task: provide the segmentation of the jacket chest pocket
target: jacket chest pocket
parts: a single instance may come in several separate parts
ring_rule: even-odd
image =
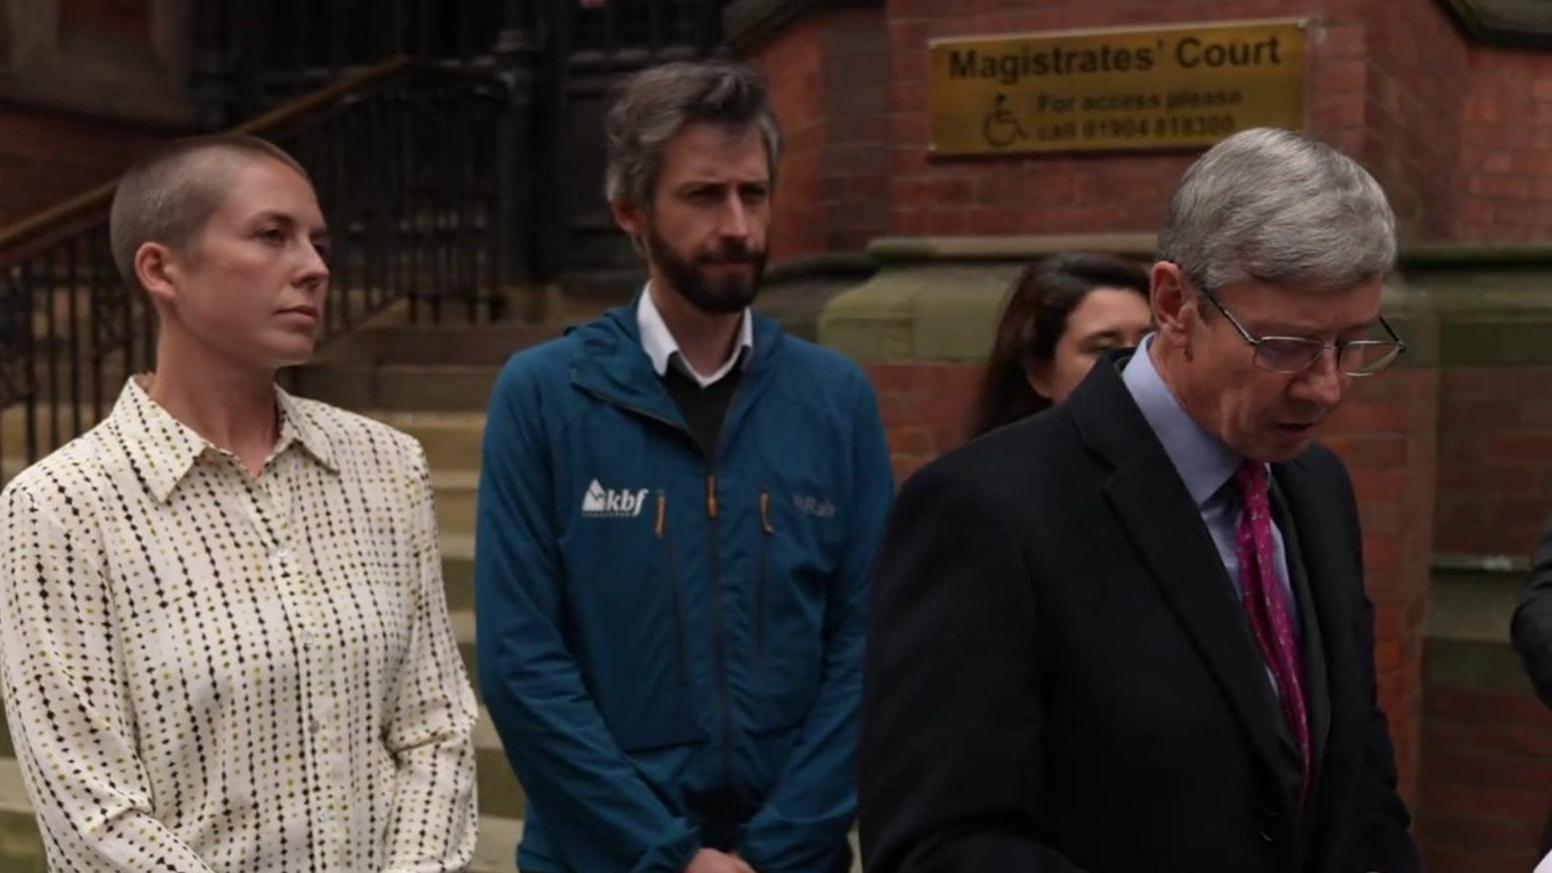
[[[759,539],[755,549],[755,583],[752,590],[754,668],[767,704],[763,715],[771,729],[791,726],[805,718],[822,681],[826,618],[831,587],[835,582],[837,548],[829,542],[828,525],[835,523],[835,509],[822,499],[773,485],[761,488],[758,494]]]
[[[692,674],[686,635],[686,606],[679,552],[671,525],[667,493],[653,490],[643,495],[639,514],[582,519],[579,535],[567,538],[568,635],[596,705],[622,749],[631,752],[703,742],[706,734],[697,723],[691,692]]]

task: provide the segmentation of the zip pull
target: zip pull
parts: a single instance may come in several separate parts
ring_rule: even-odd
[[[770,501],[770,494],[768,490],[762,490],[760,494],[760,511],[762,527],[766,535],[771,535],[775,533],[774,527],[770,519],[769,509]]]
[[[656,520],[654,529],[655,535],[659,540],[663,538],[666,522],[666,492],[660,491],[658,495]]]
[[[719,513],[716,492],[716,478],[715,474],[709,474],[707,480],[707,495],[708,517],[712,519],[718,518]]]

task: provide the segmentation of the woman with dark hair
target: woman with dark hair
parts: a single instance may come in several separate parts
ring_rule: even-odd
[[[1151,329],[1148,274],[1141,265],[1112,255],[1074,253],[1047,256],[1026,268],[1016,281],[999,326],[975,412],[971,436],[977,436],[1063,401],[1107,349],[1135,347]]]

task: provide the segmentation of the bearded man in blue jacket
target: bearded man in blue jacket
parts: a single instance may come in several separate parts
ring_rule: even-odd
[[[476,576],[480,680],[490,712],[529,799],[518,865],[530,873],[757,873],[846,871],[851,861],[847,835],[856,807],[854,763],[870,569],[893,490],[888,453],[872,389],[858,366],[793,336],[750,310],[763,271],[780,139],[763,80],[741,64],[671,63],[628,79],[606,122],[609,144],[607,192],[616,220],[646,254],[650,281],[635,302],[509,361],[491,399],[479,498]]]

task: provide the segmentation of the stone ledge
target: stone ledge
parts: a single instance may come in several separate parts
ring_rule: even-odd
[[[1022,263],[1050,254],[1077,251],[1106,253],[1147,259],[1152,258],[1157,248],[1157,236],[1151,233],[921,237],[880,237],[868,246],[868,254],[884,265],[925,261],[1014,261]]]
[[[1423,661],[1424,686],[1439,685],[1530,696],[1535,694],[1516,654],[1507,643],[1496,643],[1429,638],[1426,643]]]
[[[1481,576],[1500,575],[1511,575],[1522,578],[1530,572],[1530,560],[1524,556],[1516,555],[1440,552],[1433,555],[1432,568],[1435,574],[1444,573],[1464,574]]]
[[[879,265],[879,272],[870,280],[833,298],[819,317],[819,341],[863,363],[915,361],[982,362],[989,353],[1004,303],[1015,278],[1025,265],[1047,254],[1074,251],[1101,252],[1148,259],[1157,244],[1153,233],[1073,235],[925,237],[886,237],[873,241],[867,252]],[[1409,345],[1400,367],[1426,367],[1438,364],[1441,335],[1431,296],[1414,291],[1400,274],[1386,288],[1385,313]]]
[[[1436,560],[1430,587],[1430,601],[1424,634],[1430,641],[1443,640],[1509,645],[1511,620],[1517,604],[1524,573],[1515,573],[1503,568],[1511,565],[1494,563],[1481,567],[1441,568]]]
[[[1096,251],[1147,258],[1156,243],[1152,233],[1030,236],[886,237],[875,240],[867,251],[880,268],[874,278],[834,298],[819,316],[819,340],[861,361],[981,361],[989,350],[1005,295],[1019,268],[1038,257],[1060,251]],[[1387,288],[1384,311],[1409,345],[1402,367],[1552,366],[1552,244],[1517,245],[1439,245],[1410,247],[1402,253],[1400,269]]]
[[[926,360],[958,362],[983,360],[989,352],[1005,296],[1021,265],[1012,262],[992,265],[964,265],[932,264],[897,268],[887,266],[871,280],[832,299],[819,318],[820,343],[865,363]]]

